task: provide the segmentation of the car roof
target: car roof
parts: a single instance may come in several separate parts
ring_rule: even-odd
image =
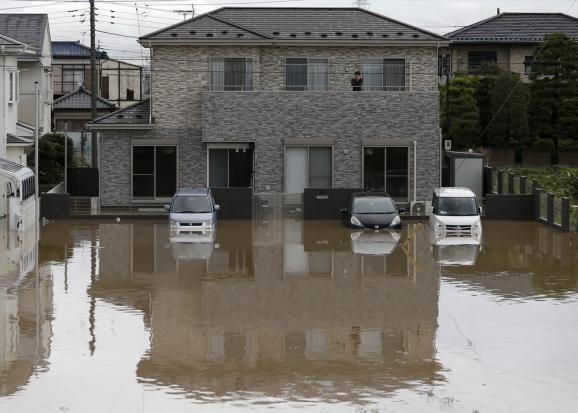
[[[352,197],[377,197],[392,198],[387,193],[381,192],[354,192],[353,194],[352,192]]]
[[[471,190],[467,188],[455,187],[443,187],[435,190],[435,194],[439,197],[476,197],[475,193]]]
[[[175,196],[206,196],[211,194],[211,190],[209,188],[197,187],[182,187],[184,188],[179,188],[175,194]]]

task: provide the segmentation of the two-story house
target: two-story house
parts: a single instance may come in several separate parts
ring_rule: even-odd
[[[96,54],[97,62],[98,96],[112,102],[119,108],[128,106],[142,99],[143,70],[141,66],[136,65],[110,58],[105,51],[98,50]],[[91,85],[90,48],[77,41],[52,41],[53,65],[53,90],[55,98],[75,92],[80,85],[90,91]]]
[[[578,42],[578,18],[561,13],[500,13],[496,15],[445,35],[451,40],[451,71],[478,75],[485,65],[497,65],[500,69],[520,74],[523,81],[528,81],[532,70],[532,64],[536,47],[543,41],[546,35],[554,33],[564,33]]]
[[[307,188],[364,188],[387,192],[400,201],[427,200],[440,181],[440,141],[437,69],[438,49],[448,45],[446,38],[360,8],[227,8],[201,15],[142,37],[138,41],[152,52],[152,83],[150,99],[101,118],[88,126],[100,131],[100,190],[101,206],[117,206],[145,202],[163,202],[180,186],[251,187],[258,194],[300,194]],[[350,82],[357,70],[363,74],[363,85],[353,89]]]
[[[26,133],[35,122],[35,105],[34,86],[36,81],[40,92],[38,120],[41,135],[51,131],[52,86],[51,69],[52,62],[50,30],[47,14],[0,14],[0,33],[27,45],[33,53],[20,54],[18,58],[18,68],[20,89],[19,94],[18,119],[22,133]],[[33,135],[25,135],[30,137]]]

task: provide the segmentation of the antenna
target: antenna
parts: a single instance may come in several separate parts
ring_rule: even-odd
[[[368,9],[370,5],[369,1],[367,0],[354,0],[353,3],[354,6],[361,8]]]
[[[196,13],[195,12],[194,4],[191,4],[191,10],[173,10],[175,13],[183,15],[183,20],[185,20],[187,19],[187,15],[191,14],[191,17],[194,17]]]

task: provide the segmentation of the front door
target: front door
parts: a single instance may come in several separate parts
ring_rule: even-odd
[[[208,148],[209,173],[208,182],[209,187],[214,188],[243,187],[252,187],[253,163],[253,149],[246,147],[238,147],[234,148]]]

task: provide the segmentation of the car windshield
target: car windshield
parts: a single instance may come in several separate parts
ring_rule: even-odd
[[[359,197],[354,200],[353,209],[353,214],[388,214],[395,213],[396,209],[391,199],[386,197]]]
[[[212,213],[212,206],[209,197],[205,196],[178,196],[174,198],[171,212],[176,213]]]
[[[459,198],[455,197],[443,198],[443,197],[438,199],[438,215],[455,216],[469,216],[478,215],[477,203],[475,198]]]

